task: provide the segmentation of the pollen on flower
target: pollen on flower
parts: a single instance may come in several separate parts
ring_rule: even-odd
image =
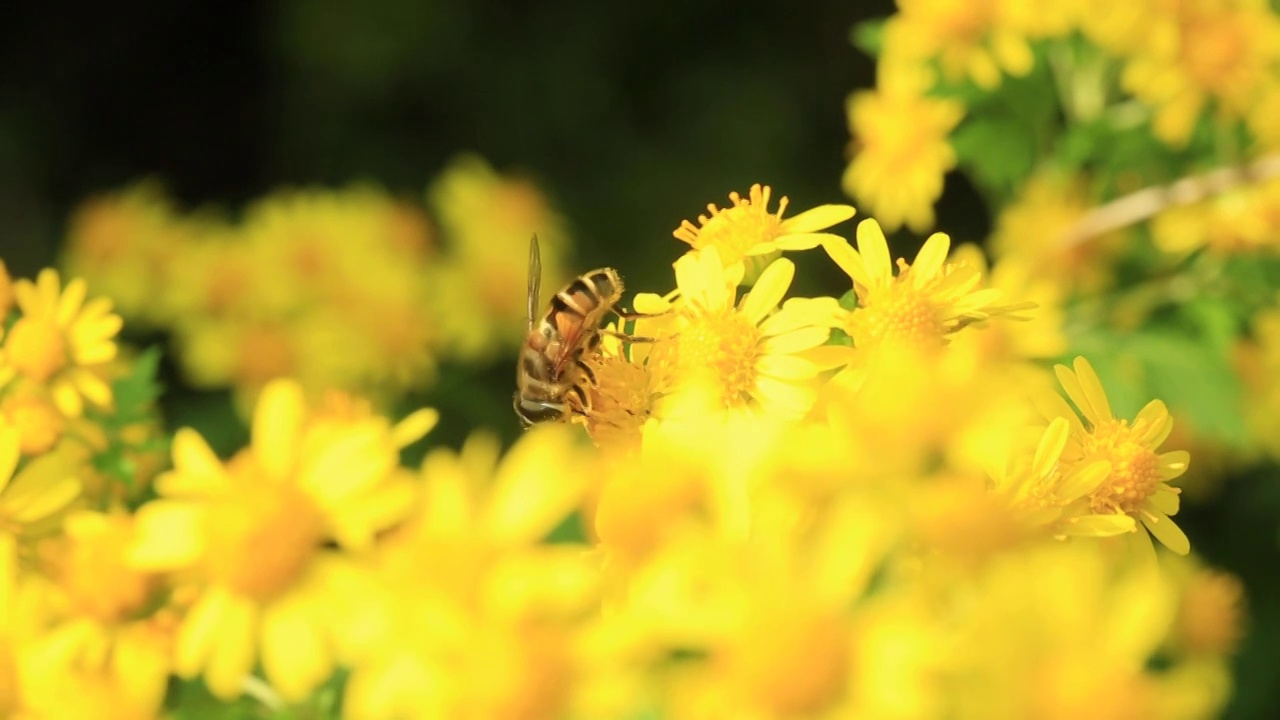
[[[780,198],[777,211],[772,213],[767,209],[772,188],[755,183],[750,190],[748,198],[743,198],[736,192],[731,192],[729,196],[733,206],[720,209],[713,204],[708,205],[709,215],[702,215],[698,217],[699,227],[686,220],[672,233],[676,238],[688,243],[696,249],[715,246],[724,260],[729,261],[742,258],[755,246],[772,239],[779,234],[783,214],[788,204],[788,197]]]
[[[720,387],[724,402],[729,406],[738,406],[749,400],[757,378],[756,362],[759,351],[760,329],[741,313],[730,310],[723,313],[700,316],[681,332],[678,339],[678,362],[684,373],[710,373]]]
[[[603,356],[595,359],[591,364],[597,381],[592,389],[592,415],[588,419],[588,431],[600,446],[620,444],[624,446],[639,441],[641,428],[650,415],[654,393],[650,371],[645,365],[630,361],[620,356]]]
[[[936,346],[946,335],[947,329],[926,291],[916,288],[913,284],[901,281],[904,275],[900,274],[899,281],[880,290],[870,292],[862,309],[850,314],[846,328],[857,346],[865,347],[881,341],[890,341],[920,348]],[[906,273],[905,264],[899,261],[902,272]]]
[[[1100,514],[1115,513],[1135,514],[1143,508],[1144,504],[1155,492],[1162,482],[1158,456],[1140,441],[1144,429],[1137,426],[1130,427],[1126,420],[1108,420],[1083,438],[1082,449],[1087,457],[1109,460],[1112,471],[1090,496],[1090,504],[1093,511]]]
[[[271,482],[251,470],[236,475],[231,491],[210,506],[207,527],[209,533],[207,563],[210,574],[217,581],[245,595],[265,600],[292,586],[325,535],[322,516],[309,497],[294,484]],[[243,467],[251,459],[243,456],[233,463]]]
[[[15,370],[37,382],[43,383],[65,367],[68,361],[67,344],[53,317],[34,318],[26,316],[17,322],[12,329],[6,343],[8,357]]]

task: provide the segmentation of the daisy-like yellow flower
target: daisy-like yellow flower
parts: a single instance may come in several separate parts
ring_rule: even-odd
[[[57,271],[45,268],[34,283],[25,279],[15,282],[14,292],[21,314],[4,341],[4,365],[0,372],[0,382],[6,383],[18,377],[48,386],[58,407],[66,416],[77,417],[82,414],[85,399],[98,406],[109,405],[112,399],[111,388],[102,375],[103,366],[115,357],[118,348],[114,339],[122,326],[121,318],[111,312],[111,301],[103,297],[86,301],[87,286],[83,280],[76,278],[62,287]]]
[[[675,309],[672,328],[676,340],[653,349],[655,353],[669,353],[674,383],[696,378],[709,379],[724,407],[794,418],[802,416],[814,402],[816,389],[814,380],[820,368],[801,354],[823,344],[829,336],[829,329],[814,324],[807,315],[777,308],[790,287],[796,268],[791,261],[779,257],[764,269],[751,292],[735,303],[744,268],[740,265],[724,266],[716,247],[710,246],[699,252],[686,254],[674,264],[680,298],[675,304],[654,295],[638,294],[635,306],[643,312],[664,312]]]
[[[196,432],[185,428],[176,435],[173,446],[174,470],[157,479],[159,498],[140,508],[130,561],[142,570],[173,571],[198,594],[176,637],[175,672],[184,678],[203,674],[212,693],[223,698],[236,697],[258,660],[268,679],[286,701],[301,699],[332,673],[340,642],[331,613],[359,577],[341,554],[325,547],[332,542],[343,548],[368,548],[377,533],[398,521],[410,510],[414,495],[413,479],[398,465],[399,449],[421,437],[435,423],[434,411],[419,411],[395,426],[361,406],[337,398],[324,407],[308,408],[298,383],[281,379],[266,386],[255,409],[251,445],[223,464]]]
[[[895,277],[889,248],[878,223],[870,219],[859,223],[857,230],[857,251],[842,239],[823,244],[827,253],[852,279],[859,306],[851,312],[840,308],[831,301],[824,303],[834,322],[852,337],[855,348],[869,348],[883,344],[901,344],[918,348],[941,347],[950,335],[969,325],[996,316],[1026,309],[1025,305],[998,306],[1002,291],[992,288],[981,288],[982,276],[976,269],[964,264],[946,263],[951,241],[946,234],[936,233],[930,236],[910,265],[903,258],[897,261],[898,272]]]
[[[1162,5],[1145,14],[1141,28],[1143,41],[1134,51],[1121,77],[1122,86],[1155,107],[1154,134],[1173,146],[1185,145],[1203,110],[1211,101],[1224,116],[1239,118],[1247,114],[1260,96],[1265,83],[1274,76],[1280,57],[1280,19],[1265,0],[1210,0]]]
[[[65,453],[49,453],[27,461],[18,469],[21,456],[21,434],[17,429],[7,424],[0,423],[0,537],[30,538],[56,531],[63,511],[80,495],[82,487],[77,475],[77,464]]]
[[[772,188],[757,183],[752,185],[745,199],[735,191],[728,194],[733,206],[720,209],[714,204],[708,204],[708,214],[698,216],[698,226],[685,219],[673,233],[674,237],[691,245],[695,251],[715,246],[722,262],[728,265],[740,263],[749,258],[786,250],[810,250],[832,235],[820,231],[853,217],[856,211],[849,205],[831,204],[819,206],[784,220],[783,215],[788,205],[788,197],[782,196],[774,213],[768,209]]]
[[[431,452],[422,465],[423,497],[417,512],[378,547],[374,560],[378,582],[366,589],[378,609],[363,632],[345,698],[344,717],[354,720],[389,718],[545,718],[566,716],[574,695],[583,690],[573,646],[574,630],[598,610],[598,563],[581,544],[544,544],[542,540],[576,508],[592,475],[591,455],[568,427],[552,425],[533,428],[499,462],[496,438],[473,435],[460,454],[444,449]],[[361,626],[365,617],[348,618]]]
[[[158,602],[162,588],[157,576],[130,568],[125,560],[132,539],[133,517],[127,514],[78,511],[67,515],[64,535],[49,542],[41,551],[42,569],[49,582],[44,592],[44,605],[50,612],[51,626],[30,644],[23,658],[24,691],[28,705],[54,717],[148,718],[158,715],[170,673],[173,613]],[[107,707],[119,714],[105,714]]]
[[[1100,380],[1087,360],[1078,356],[1070,369],[1062,364],[1055,367],[1058,379],[1079,414],[1074,411],[1057,395],[1047,398],[1046,414],[1053,418],[1066,418],[1071,430],[1062,446],[1061,463],[1067,473],[1103,461],[1108,464],[1108,473],[1090,478],[1085,488],[1089,511],[1095,515],[1126,516],[1140,523],[1160,542],[1175,553],[1186,555],[1190,548],[1188,538],[1171,518],[1180,508],[1180,490],[1167,483],[1185,473],[1190,456],[1186,451],[1157,452],[1171,431],[1173,422],[1163,401],[1154,400],[1144,407],[1132,421],[1115,418]]]
[[[1026,27],[1019,27],[1017,21],[1029,19],[1033,14],[1016,15],[1017,3],[1006,0],[898,0],[899,13],[886,28],[885,54],[919,60],[936,58],[946,78],[952,81],[970,79],[985,90],[994,90],[1000,83],[1002,71],[1014,76],[1024,76],[1032,69],[1034,61]],[[1040,14],[1052,16],[1055,12],[1047,7]],[[1045,6],[1057,5],[1046,1]]]
[[[882,89],[855,93],[848,99],[847,110],[850,130],[853,137],[853,156],[841,180],[845,193],[864,205],[892,231],[905,224],[915,232],[924,232],[934,224],[933,205],[942,194],[945,173],[956,166],[956,154],[946,139],[964,117],[964,107],[955,101],[931,98],[911,90]]]

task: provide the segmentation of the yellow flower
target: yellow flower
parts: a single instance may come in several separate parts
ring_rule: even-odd
[[[829,301],[824,304],[834,322],[852,338],[855,347],[866,349],[884,344],[903,345],[925,349],[941,347],[951,335],[969,325],[987,320],[993,316],[1026,309],[1026,305],[1000,306],[995,304],[1002,296],[1001,290],[980,287],[983,278],[977,270],[967,265],[946,262],[950,246],[950,238],[941,232],[931,235],[910,265],[900,258],[897,263],[898,273],[894,275],[889,248],[879,225],[873,220],[864,220],[857,228],[857,251],[842,239],[825,243],[823,248],[852,280],[858,300],[858,308],[848,312]]]
[[[114,338],[122,326],[121,318],[111,312],[111,301],[100,297],[85,303],[86,285],[82,279],[72,280],[63,290],[56,270],[44,269],[35,283],[24,279],[15,283],[14,292],[22,314],[10,331],[4,343],[5,365],[0,374],[0,380],[7,382],[18,376],[47,386],[61,412],[74,418],[82,414],[85,400],[101,406],[110,404],[112,397],[111,388],[101,375],[102,366],[116,356],[117,348]]]
[[[863,204],[892,231],[905,224],[915,232],[923,232],[934,224],[933,205],[942,193],[945,174],[956,165],[956,154],[946,139],[964,116],[963,106],[953,101],[926,97],[913,91],[882,90],[854,93],[848,100],[847,111],[853,142],[853,155],[842,181],[845,192]]]
[[[1083,358],[1076,358],[1073,369],[1058,364],[1055,369],[1060,383],[1079,413],[1073,412],[1059,396],[1052,396],[1046,409],[1050,419],[1064,418],[1070,423],[1070,431],[1061,445],[1061,461],[1064,471],[1085,468],[1085,475],[1090,475],[1089,466],[1102,461],[1108,465],[1108,473],[1099,473],[1082,483],[1090,513],[1095,515],[1125,516],[1139,522],[1160,542],[1175,553],[1186,555],[1190,548],[1187,537],[1171,518],[1179,510],[1179,489],[1167,484],[1184,473],[1190,457],[1185,451],[1156,452],[1172,430],[1172,419],[1162,401],[1153,400],[1131,421],[1114,417],[1105,391],[1091,365]]]
[[[346,619],[360,626],[361,639],[345,696],[344,717],[357,720],[391,717],[414,718],[466,717],[493,718],[565,716],[576,694],[584,691],[573,642],[576,629],[589,618],[598,601],[598,565],[582,545],[541,543],[580,503],[593,469],[590,453],[578,446],[575,432],[564,426],[541,426],[528,431],[499,463],[496,440],[487,436],[472,436],[459,455],[449,450],[432,451],[422,463],[423,497],[417,513],[378,548],[375,560],[379,583],[368,588],[377,609],[369,616]]]
[[[1134,49],[1121,78],[1124,87],[1155,108],[1154,134],[1174,147],[1184,145],[1209,101],[1224,117],[1239,118],[1247,114],[1258,99],[1264,83],[1273,77],[1280,57],[1280,20],[1265,0],[1208,0],[1157,6],[1143,16],[1141,43]]]
[[[446,351],[468,358],[485,358],[520,341],[526,331],[524,322],[527,293],[528,244],[531,233],[538,234],[542,258],[544,299],[568,283],[565,261],[572,242],[565,222],[538,187],[528,179],[497,173],[484,159],[471,153],[454,158],[427,190],[427,198],[447,242],[447,250],[439,263],[446,287],[436,289],[439,294],[436,310],[443,333],[442,343]]]
[[[814,325],[807,316],[777,307],[789,289],[796,268],[790,260],[779,258],[766,267],[752,290],[735,305],[736,289],[742,278],[743,266],[724,266],[714,245],[699,252],[686,254],[674,264],[680,298],[674,305],[658,296],[642,295],[636,297],[637,308],[645,312],[661,312],[674,309],[674,340],[654,349],[654,353],[670,352],[674,382],[678,384],[697,378],[708,378],[718,393],[720,403],[726,408],[796,419],[804,414],[815,401],[817,366],[801,354],[826,342],[830,330]]]
[[[777,251],[811,249],[831,235],[820,231],[853,217],[855,208],[845,205],[830,204],[817,207],[785,220],[783,216],[788,204],[788,197],[781,197],[776,213],[768,211],[771,187],[752,184],[747,199],[734,192],[728,195],[734,206],[720,209],[714,204],[708,204],[708,215],[699,215],[697,227],[685,219],[673,233],[674,237],[687,243],[695,250],[711,247],[717,248],[721,261],[727,265],[733,265],[755,256],[768,255]]]
[[[946,78],[952,82],[968,78],[985,90],[993,90],[999,85],[1002,71],[1014,76],[1024,76],[1033,68],[1034,58],[1028,40],[1034,30],[1064,32],[1067,24],[1064,20],[1040,23],[1043,27],[1027,27],[1038,16],[1054,17],[1063,13],[1054,2],[1043,3],[1036,13],[1020,12],[1018,0],[898,0],[899,13],[886,26],[885,54],[891,58],[904,57],[917,61],[936,58]]]
[[[137,536],[129,559],[142,569],[176,571],[200,592],[176,638],[175,671],[184,678],[203,673],[210,690],[221,698],[234,698],[259,658],[267,678],[286,700],[301,700],[333,671],[338,641],[331,615],[337,601],[358,577],[343,556],[325,546],[332,541],[342,548],[367,549],[377,533],[403,518],[413,499],[414,485],[398,465],[399,450],[425,433],[435,421],[434,413],[421,410],[395,426],[346,401],[310,409],[297,382],[281,380],[265,387],[255,412],[251,445],[225,464],[218,460],[203,439],[192,430],[180,430],[173,442],[174,470],[156,480],[160,498],[142,506],[137,515]]]
[[[110,298],[121,313],[133,320],[155,321],[160,319],[163,303],[157,303],[169,283],[169,269],[182,260],[183,251],[194,228],[177,217],[170,201],[160,187],[150,183],[141,183],[118,193],[92,198],[81,204],[70,218],[62,265],[68,276],[85,278],[92,294]]]
[[[1063,720],[1085,717],[1104,719],[1214,717],[1224,704],[1227,672],[1221,660],[1209,666],[1173,661],[1157,668],[1153,663],[1171,633],[1176,599],[1172,586],[1140,566],[1127,566],[1102,545],[1090,543],[1054,543],[1001,556],[962,583],[941,611],[955,630],[943,665],[948,707],[939,716],[976,720],[1030,717]]]
[[[51,582],[45,593],[45,604],[52,612],[51,625],[24,654],[23,672],[28,706],[37,707],[49,717],[83,717],[85,713],[98,714],[93,703],[106,703],[117,714],[106,717],[140,718],[157,716],[164,697],[171,664],[172,619],[168,610],[158,608],[159,577],[130,568],[124,560],[133,535],[132,517],[122,513],[108,514],[78,510],[66,517],[66,535],[50,541],[42,554],[43,569]]]
[[[1258,312],[1251,320],[1249,336],[1237,344],[1235,364],[1243,386],[1243,413],[1250,432],[1250,442],[1273,458],[1280,458],[1280,309],[1270,308]]]
[[[1280,180],[1273,179],[1224,192],[1200,203],[1184,206],[1175,206],[1161,212],[1151,222],[1152,239],[1160,249],[1173,254],[1185,254],[1205,246],[1218,253],[1243,253],[1267,250],[1274,252],[1280,248]]]
[[[7,424],[0,424],[0,538],[13,536],[24,538],[46,534],[57,529],[60,522],[60,514],[81,494],[81,482],[76,478],[77,468],[65,453],[52,453],[43,455],[28,461],[19,469],[21,435],[17,429]]]

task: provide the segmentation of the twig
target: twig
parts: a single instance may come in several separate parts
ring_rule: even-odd
[[[250,675],[244,678],[242,685],[242,690],[244,694],[255,699],[273,713],[280,713],[286,706],[283,700],[270,685],[256,676]]]
[[[1187,176],[1168,185],[1145,188],[1094,208],[1087,212],[1062,239],[1062,249],[1069,250],[1095,237],[1150,219],[1167,208],[1192,204],[1242,186],[1280,177],[1280,154],[1263,157],[1247,165],[1220,168],[1199,175]]]

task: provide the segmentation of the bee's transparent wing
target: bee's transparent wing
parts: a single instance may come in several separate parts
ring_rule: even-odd
[[[533,329],[536,317],[541,310],[540,301],[540,286],[542,270],[538,238],[535,232],[531,239],[530,246],[528,274],[527,323],[529,330]]]

